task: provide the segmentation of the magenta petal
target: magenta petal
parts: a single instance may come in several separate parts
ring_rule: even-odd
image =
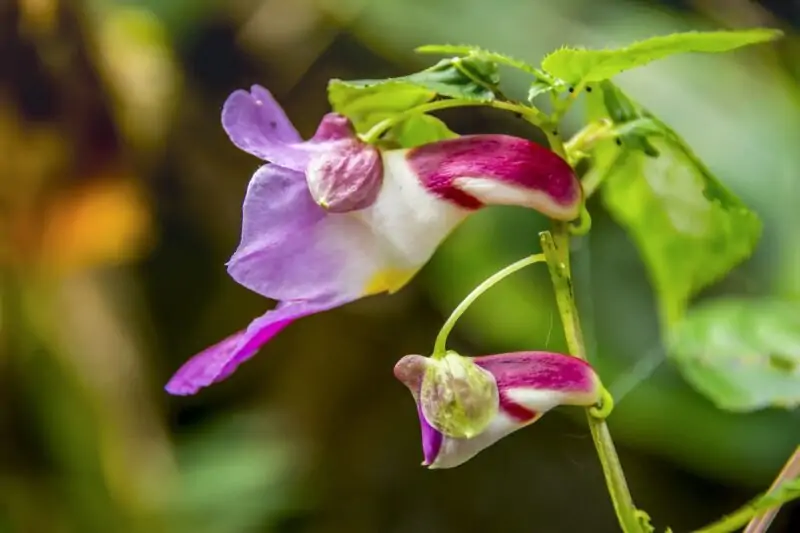
[[[440,197],[472,210],[483,205],[518,205],[535,209],[552,218],[570,220],[578,216],[582,199],[581,185],[573,170],[567,162],[549,149],[522,138],[497,134],[463,136],[420,146],[410,150],[406,156],[410,165],[426,188]]]
[[[264,160],[269,161],[294,170],[303,171],[308,163],[309,152],[301,146],[303,140],[282,109],[268,90],[255,84],[249,92],[240,89],[232,93],[225,102],[222,113],[222,124],[231,141],[240,149]]]
[[[281,302],[277,307],[251,322],[247,329],[238,332],[197,354],[188,361],[175,373],[166,386],[167,392],[174,395],[192,395],[202,388],[225,379],[233,373],[239,365],[253,356],[259,348],[296,319],[340,306],[348,302],[339,298],[313,301],[293,301]]]
[[[500,390],[515,388],[520,388],[581,393],[590,393],[596,391],[599,383],[591,366],[583,360],[566,355],[548,352],[536,352],[530,351],[475,357],[474,362],[494,376]]]
[[[599,379],[591,366],[581,359],[557,353],[528,351],[485,356],[473,358],[475,363],[492,374],[497,384],[501,407],[507,415],[522,422],[530,420],[558,405],[574,405],[587,406],[595,404],[600,400],[602,387]],[[526,391],[535,392],[531,396]]]

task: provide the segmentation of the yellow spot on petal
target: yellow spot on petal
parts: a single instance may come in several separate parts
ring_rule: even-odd
[[[407,284],[416,273],[418,269],[397,269],[392,268],[381,270],[375,273],[365,286],[364,290],[366,294],[375,294],[383,292],[394,293]]]

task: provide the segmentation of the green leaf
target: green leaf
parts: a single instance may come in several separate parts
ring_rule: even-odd
[[[494,99],[500,79],[496,63],[479,58],[454,58],[444,60],[425,70],[403,77],[380,80],[357,80],[353,81],[331,80],[328,86],[328,96],[333,110],[350,118],[353,122],[358,133],[364,133],[383,120],[397,115],[431,100],[440,95],[458,99],[488,101]],[[406,120],[392,128],[384,137],[387,142],[395,142],[405,148],[456,136],[444,123],[434,117],[422,115],[410,115]]]
[[[646,117],[625,123],[641,127],[636,132],[660,155],[652,158],[636,147],[624,142],[619,146],[612,141],[601,142],[593,152],[594,163],[605,173],[601,179],[603,200],[612,217],[629,232],[637,246],[658,296],[662,324],[667,330],[680,320],[691,298],[700,290],[717,281],[752,253],[761,233],[761,224],[757,216],[715,178],[679,136],[665,124],[626,97],[633,106],[635,116]],[[588,106],[593,119],[602,118],[605,111],[597,102],[601,95],[592,95]]]
[[[351,88],[360,88],[364,90],[370,90],[373,95],[382,93],[379,87],[389,84],[394,92],[405,92],[415,94],[421,98],[423,94],[429,95],[428,100],[437,95],[469,100],[488,101],[495,99],[495,91],[499,82],[499,75],[496,64],[490,61],[478,58],[455,58],[442,60],[430,68],[406,76],[379,80],[333,81],[339,84],[344,84]],[[334,103],[329,88],[329,99]]]
[[[364,133],[383,120],[397,115],[430,101],[439,95],[458,99],[488,101],[493,100],[500,80],[496,63],[478,58],[454,58],[441,61],[432,67],[407,76],[380,80],[361,80],[347,81],[335,79],[330,81],[328,87],[328,97],[333,110],[350,118],[358,133]],[[396,142],[405,147],[456,136],[439,119],[418,115],[412,115],[385,135],[384,140]]]
[[[333,110],[346,116],[354,123],[356,130],[360,133],[364,133],[379,122],[389,117],[393,116],[430,101],[436,95],[434,91],[409,83],[400,81],[373,80],[346,81],[334,79],[328,83],[328,98]]]
[[[442,140],[459,137],[458,135],[450,130],[445,123],[435,117],[428,115],[421,114],[413,116],[394,127],[390,132],[391,138],[397,141],[399,145],[405,148],[409,148]]]
[[[654,119],[647,117],[642,117],[621,124],[614,128],[614,132],[620,137],[624,138],[629,135],[635,134],[641,136],[646,140],[646,137],[656,135],[661,136],[669,133],[663,131],[662,124]]]
[[[687,32],[655,37],[641,41],[625,47],[616,49],[596,50],[569,48],[564,48],[554,51],[543,59],[542,66],[545,71],[571,85],[577,85],[609,79],[620,73],[675,54],[694,52],[724,52],[748,45],[777,39],[783,35],[780,30],[760,28],[740,31]]]
[[[338,80],[331,80],[328,87],[328,94],[333,110],[350,118],[358,133],[365,133],[372,127],[384,119],[395,116],[419,105],[426,103],[436,96],[434,92],[410,83],[399,81],[366,80],[349,82]],[[444,139],[458,137],[442,121],[430,115],[417,114],[409,117],[389,130],[384,136],[384,140],[395,143],[401,147],[408,148]]]
[[[490,61],[479,58],[456,58],[442,60],[434,66],[419,72],[403,77],[394,79],[400,81],[404,81],[432,91],[439,95],[470,100],[489,101],[493,100],[500,80],[496,64]]]
[[[773,406],[791,408],[800,405],[800,302],[765,299],[747,299],[727,298],[713,301],[691,310],[677,326],[671,335],[670,354],[688,381],[697,389],[708,397],[720,408],[733,411],[750,411]]]

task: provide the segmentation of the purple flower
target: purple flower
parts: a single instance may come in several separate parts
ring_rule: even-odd
[[[582,197],[580,184],[569,165],[551,151],[527,140],[503,135],[466,136],[409,149],[381,151],[359,140],[347,118],[332,113],[325,116],[312,139],[304,141],[270,93],[258,85],[249,91],[238,90],[227,99],[222,112],[222,125],[235,146],[267,162],[251,178],[244,201],[241,242],[226,266],[234,280],[257,293],[281,303],[245,328],[192,358],[175,374],[165,388],[172,394],[187,395],[229,376],[237,367],[292,321],[374,294],[397,291],[415,275],[451,231],[472,212],[484,205],[519,205],[536,209],[555,219],[570,220],[578,216]]]
[[[421,427],[424,465],[430,468],[451,468],[462,464],[507,435],[538,420],[545,412],[559,405],[591,406],[600,402],[602,395],[601,383],[591,366],[584,361],[570,356],[545,352],[520,352],[469,358],[450,352],[442,360],[415,355],[404,356],[395,367],[395,376],[410,389],[416,403]]]

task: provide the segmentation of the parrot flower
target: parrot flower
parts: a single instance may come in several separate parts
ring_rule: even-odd
[[[257,169],[249,183],[243,205],[241,242],[226,266],[231,277],[246,288],[280,303],[247,327],[199,353],[182,366],[165,387],[170,394],[187,395],[229,376],[239,365],[254,355],[260,347],[296,319],[340,306],[367,296],[398,291],[420,270],[451,231],[470,214],[486,205],[516,205],[535,209],[554,219],[571,220],[579,215],[582,198],[580,183],[570,166],[552,151],[524,139],[503,135],[473,135],[440,141],[409,149],[381,150],[360,140],[348,118],[333,112],[324,116],[314,136],[305,142],[272,96],[264,87],[253,86],[250,91],[238,90],[231,94],[222,108],[222,125],[234,145],[268,163]]]
[[[519,352],[468,358],[449,351],[442,360],[416,355],[404,356],[395,367],[395,376],[409,388],[416,403],[421,428],[424,466],[434,469],[450,468],[459,466],[502,438],[534,422],[550,409],[560,405],[594,406],[601,401],[603,389],[600,380],[590,365],[581,359],[561,354],[545,352]]]

